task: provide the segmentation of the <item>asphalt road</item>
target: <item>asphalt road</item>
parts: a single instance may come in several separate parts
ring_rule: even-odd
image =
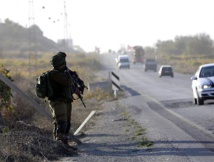
[[[185,156],[192,159],[189,161],[214,161],[214,134],[214,101],[205,101],[205,105],[201,106],[194,105],[192,102],[192,96],[190,75],[179,74],[175,72],[174,78],[166,77],[159,78],[157,72],[150,71],[146,72],[143,71],[142,65],[131,65],[131,69],[118,69],[114,59],[118,55],[114,54],[103,54],[102,56],[103,63],[106,67],[107,71],[114,71],[120,78],[120,82],[122,89],[126,91],[127,95],[127,98],[120,100],[120,104],[126,107],[132,115],[142,126],[146,126],[151,139],[155,141],[159,146],[162,151],[158,151],[158,155],[166,155],[168,151],[172,155],[172,149],[179,150],[174,152],[176,154],[180,153],[180,156]],[[170,156],[168,161],[174,161],[175,159],[170,160],[171,156]]]

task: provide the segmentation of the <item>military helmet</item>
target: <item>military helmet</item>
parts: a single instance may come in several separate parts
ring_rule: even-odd
[[[50,61],[53,66],[56,67],[61,65],[67,62],[65,60],[66,54],[63,52],[58,52],[57,54],[52,57],[51,61]]]

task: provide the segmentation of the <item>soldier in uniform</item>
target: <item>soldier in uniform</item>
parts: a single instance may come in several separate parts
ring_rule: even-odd
[[[69,146],[68,141],[68,134],[70,130],[71,124],[71,119],[72,105],[73,99],[72,94],[74,93],[79,94],[83,94],[84,88],[84,82],[79,78],[78,74],[74,71],[69,70],[66,66],[66,54],[63,52],[59,52],[51,58],[51,63],[53,67],[54,68],[50,71],[49,76],[49,82],[51,86],[53,91],[53,95],[48,98],[51,111],[54,121],[54,126],[53,135],[55,139],[55,140],[59,141],[68,146]],[[80,86],[79,88],[75,85],[77,81]]]

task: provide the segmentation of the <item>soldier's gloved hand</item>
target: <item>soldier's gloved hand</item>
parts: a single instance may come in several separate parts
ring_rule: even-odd
[[[76,95],[80,95],[81,93],[82,92],[78,89],[80,88],[75,88],[74,92]]]
[[[84,86],[80,86],[79,89],[79,90],[81,93],[82,95],[84,93],[84,89],[85,87]]]

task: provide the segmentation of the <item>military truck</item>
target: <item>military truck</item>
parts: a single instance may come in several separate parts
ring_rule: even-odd
[[[133,64],[140,63],[144,63],[145,52],[142,46],[134,46],[133,49],[133,61],[132,59]]]

